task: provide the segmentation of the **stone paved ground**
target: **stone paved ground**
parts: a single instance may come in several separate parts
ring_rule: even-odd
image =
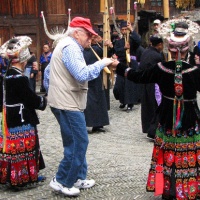
[[[69,198],[53,192],[49,186],[49,184],[57,169],[60,159],[61,161],[63,149],[58,125],[48,106],[44,112],[38,111],[38,115],[40,118],[40,124],[38,127],[41,147],[46,165],[46,169],[42,170],[41,174],[46,176],[47,180],[36,187],[25,189],[21,191],[13,191],[0,186],[0,200],[13,200],[17,199],[22,200],[41,200],[46,199],[50,200],[65,199],[90,200],[160,200],[162,197],[154,197],[152,193],[146,193],[145,188],[146,180],[149,167],[153,143],[144,137],[147,136],[141,132],[140,109],[141,109],[140,105],[136,105],[131,113],[127,113],[118,109],[119,103],[114,98],[111,91],[111,108],[109,112],[110,121],[110,125],[106,127],[107,133],[89,134],[90,143],[88,148],[87,157],[89,170],[88,171],[88,177],[96,179],[96,186],[91,189],[86,190],[82,190],[80,196],[76,198]],[[200,39],[200,33],[195,38],[197,43]]]
[[[109,112],[110,121],[110,125],[105,127],[107,131],[104,133],[89,134],[90,143],[88,148],[87,157],[89,168],[87,177],[96,179],[96,186],[91,189],[86,190],[82,190],[80,196],[75,199],[79,200],[129,200],[158,200],[162,198],[158,197],[154,197],[152,193],[146,193],[145,186],[150,160],[153,143],[144,137],[147,136],[141,132],[140,109],[140,105],[136,105],[131,113],[127,113],[118,108],[119,104],[114,98],[111,91],[111,108]],[[16,199],[25,200],[40,200],[44,199],[53,200],[68,198],[54,193],[49,186],[49,182],[56,172],[59,162],[62,157],[63,151],[59,128],[57,123],[48,106],[45,111],[37,111],[41,122],[38,127],[41,147],[46,164],[46,168],[40,172],[47,177],[47,180],[36,187],[30,188],[20,191],[15,191],[9,190],[4,187],[0,186],[0,200],[12,200]]]

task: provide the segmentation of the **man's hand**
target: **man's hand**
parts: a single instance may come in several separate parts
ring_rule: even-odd
[[[113,59],[113,62],[108,66],[115,69],[119,63],[119,61],[115,59]]]
[[[112,56],[112,60],[113,58],[114,60],[118,58],[119,57],[115,54],[113,54]]]
[[[127,22],[127,29],[131,32],[133,32],[133,28],[130,22]]]
[[[104,41],[104,46],[109,46],[107,47],[113,48],[113,45],[111,41],[107,39],[107,40]]]
[[[128,43],[126,43],[124,47],[124,49],[130,49],[130,44]]]
[[[105,66],[106,66],[110,65],[113,61],[113,59],[111,58],[107,58],[105,57],[101,60],[104,61]]]

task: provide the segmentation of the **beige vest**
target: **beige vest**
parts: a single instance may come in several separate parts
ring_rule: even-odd
[[[50,106],[58,109],[67,110],[82,111],[84,110],[86,106],[87,95],[88,85],[88,81],[83,84],[79,83],[76,79],[75,80],[64,65],[62,61],[62,51],[65,46],[72,45],[76,45],[72,39],[68,37],[59,42],[54,51],[50,62],[50,77],[49,81],[48,100]],[[74,52],[75,55],[78,52]],[[85,62],[84,59],[83,62]]]

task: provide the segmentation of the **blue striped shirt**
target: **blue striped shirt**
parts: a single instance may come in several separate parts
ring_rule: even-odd
[[[70,37],[69,36],[69,40],[73,40],[74,41],[73,45],[69,45],[64,48],[63,49],[63,55],[62,60],[65,66],[70,73],[78,82],[83,83],[83,82],[92,80],[98,77],[100,73],[100,71],[104,68],[105,64],[102,60],[100,61],[95,62],[95,63],[87,66],[83,55],[83,48],[74,38]]]
[[[43,84],[46,91],[48,93],[49,84],[50,72],[50,65],[49,63],[45,69],[44,73],[44,77]]]
[[[62,55],[62,60],[65,66],[70,73],[78,82],[83,83],[86,81],[89,81],[94,79],[98,77],[101,71],[106,65],[105,61],[101,60],[96,62],[95,63],[87,66],[83,55],[83,47],[73,38],[68,36],[67,40],[72,40],[69,45],[63,48]],[[44,86],[46,90],[47,91],[48,91],[49,85],[49,77],[50,69],[49,71],[50,66],[48,65],[45,70],[44,75]]]

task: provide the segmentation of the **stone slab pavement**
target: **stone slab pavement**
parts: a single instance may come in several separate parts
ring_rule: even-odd
[[[49,107],[49,105],[45,111],[37,111],[41,123],[38,126],[41,148],[44,158],[47,167],[39,173],[47,177],[45,182],[41,183],[36,186],[17,191],[10,190],[3,186],[0,186],[0,200],[13,200],[17,199],[22,200],[41,200],[46,199],[50,200],[65,199],[90,200],[160,200],[161,196],[154,197],[153,193],[147,193],[145,187],[152,152],[153,142],[147,139],[145,134],[141,132],[141,121],[140,117],[141,105],[135,105],[132,112],[128,113],[125,111],[119,109],[119,102],[114,99],[111,88],[110,93],[110,103],[111,107],[109,113],[110,125],[105,127],[107,133],[91,133],[91,128],[88,128],[90,142],[87,153],[88,169],[88,178],[93,178],[97,181],[95,187],[86,190],[82,190],[78,198],[71,198],[52,192],[52,190],[49,186],[49,183],[56,172],[59,163],[63,155],[63,150],[59,127],[56,120],[51,112]]]

